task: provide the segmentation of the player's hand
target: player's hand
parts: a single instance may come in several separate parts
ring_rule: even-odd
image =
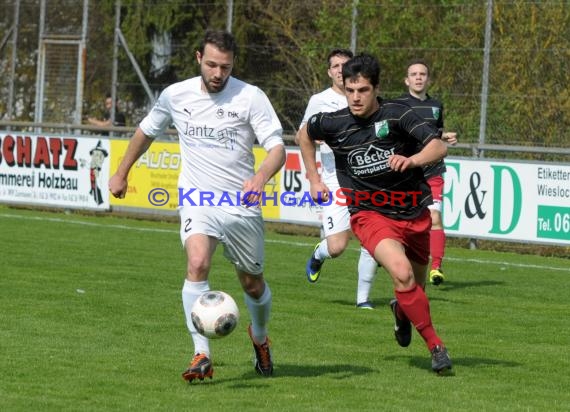
[[[442,135],[442,140],[447,143],[451,145],[453,145],[457,144],[458,140],[457,139],[457,133],[455,132],[444,132]]]
[[[416,167],[415,161],[411,157],[407,157],[400,155],[391,155],[388,160],[389,167],[393,170],[398,172],[402,172],[410,168]]]
[[[310,190],[311,198],[318,204],[322,203],[326,203],[329,201],[331,194],[329,188],[321,181],[313,183],[310,184]]]
[[[118,176],[119,175],[115,174],[109,179],[108,186],[109,190],[114,197],[121,199],[125,198],[128,186],[128,183],[126,179]]]
[[[245,207],[260,207],[260,201],[262,194],[265,185],[264,180],[260,175],[256,174],[250,179],[244,181],[242,189],[243,193],[242,201]]]

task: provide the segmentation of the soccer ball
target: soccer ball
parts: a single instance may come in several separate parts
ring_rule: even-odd
[[[239,318],[239,310],[233,298],[227,293],[220,291],[209,291],[202,294],[193,305],[191,313],[192,323],[200,334],[208,338],[216,339],[224,337],[230,334],[236,328]]]

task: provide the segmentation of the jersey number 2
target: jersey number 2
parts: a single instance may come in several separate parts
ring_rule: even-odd
[[[190,231],[192,229],[191,227],[191,223],[192,219],[190,218],[188,219],[186,219],[185,222],[184,230],[186,233]]]

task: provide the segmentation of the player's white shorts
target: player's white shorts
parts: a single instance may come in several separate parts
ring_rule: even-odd
[[[350,223],[350,217],[348,207],[344,205],[339,205],[337,201],[333,197],[333,201],[329,204],[323,207],[322,218],[322,225],[324,238],[334,234],[349,230],[351,230]],[[327,171],[323,171],[321,178],[322,180],[333,194],[333,196],[340,187],[335,173],[328,173]]]
[[[262,216],[241,216],[228,213],[219,207],[211,206],[185,206],[178,209],[181,218],[180,235],[183,246],[188,237],[194,234],[204,234],[215,238],[224,245],[224,256],[240,270],[253,275],[262,274],[264,267],[264,224]]]

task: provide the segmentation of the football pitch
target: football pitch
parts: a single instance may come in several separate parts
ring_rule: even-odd
[[[357,242],[338,259],[326,262],[318,284],[308,284],[304,274],[305,262],[317,239],[266,232],[266,277],[274,295],[270,332],[275,369],[273,378],[259,378],[252,366],[252,349],[246,330],[249,320],[241,290],[231,265],[223,258],[221,246],[216,252],[210,277],[211,288],[226,291],[235,298],[241,312],[240,322],[231,336],[211,342],[214,378],[187,384],[180,377],[193,353],[180,298],[186,263],[175,223],[17,209],[0,206],[0,411],[122,410],[181,411],[531,411],[567,410],[570,403],[570,262],[565,259],[451,248],[447,248],[445,266],[447,282],[439,287],[427,286],[434,326],[447,345],[454,364],[454,376],[439,377],[432,372],[429,351],[415,330],[410,348],[400,348],[393,337],[393,321],[388,303],[393,294],[387,274],[380,268],[371,294],[376,310],[355,309]]]

